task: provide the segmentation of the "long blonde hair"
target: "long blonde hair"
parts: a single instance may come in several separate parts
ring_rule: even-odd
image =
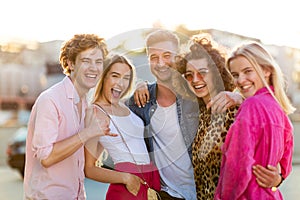
[[[278,102],[286,114],[290,114],[295,111],[295,107],[291,104],[290,100],[286,94],[285,90],[286,88],[286,83],[284,77],[284,75],[276,62],[269,52],[260,44],[254,41],[249,41],[251,42],[246,42],[236,47],[232,53],[229,57],[226,62],[226,67],[230,70],[230,61],[240,56],[241,56],[247,59],[257,72],[259,76],[268,90]],[[263,71],[265,69],[271,72],[270,80],[268,85],[267,79],[265,79]],[[270,89],[270,85],[274,87],[274,92]]]
[[[129,96],[132,91],[134,86],[135,76],[135,69],[134,65],[130,62],[128,58],[124,56],[116,54],[111,54],[113,55],[108,56],[105,61],[104,64],[104,68],[100,79],[96,86],[93,101],[92,99],[92,103],[94,103],[100,99],[103,91],[103,87],[105,78],[113,65],[117,63],[122,63],[128,65],[131,70],[130,73],[131,73],[130,76],[129,85],[127,89],[121,97],[122,98]]]

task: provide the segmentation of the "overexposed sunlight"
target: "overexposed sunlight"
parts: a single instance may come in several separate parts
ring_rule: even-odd
[[[101,1],[97,0],[75,1],[44,0],[46,1],[28,0],[24,1],[18,0],[8,0],[1,3],[1,13],[0,11],[1,22],[0,41],[14,39],[36,40],[41,42],[53,40],[64,40],[72,36],[77,33],[93,32],[108,39],[122,33],[136,29],[145,28],[152,28],[154,23],[159,23],[169,29],[173,29],[180,24],[184,24],[187,28],[195,30],[204,29],[217,29],[260,39],[266,43],[291,46],[292,47],[300,48],[300,27],[296,23],[300,17],[300,13],[295,1],[289,0],[272,2],[255,0],[249,1],[230,0],[224,1],[210,0],[212,1],[204,0],[164,1],[158,0],[146,1],[132,0],[130,1],[112,0]]]

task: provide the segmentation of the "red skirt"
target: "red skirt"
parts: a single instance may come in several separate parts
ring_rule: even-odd
[[[117,163],[115,166],[115,170],[118,171],[123,172],[127,172],[135,175],[145,180],[151,188],[160,191],[161,188],[160,183],[160,178],[158,170],[155,165],[151,163],[146,165],[137,165],[133,163],[125,162],[123,163]],[[143,184],[141,184],[140,189],[137,195],[138,196],[135,196],[129,192],[124,184],[110,184],[106,196],[106,200],[147,200],[147,192],[148,186]]]

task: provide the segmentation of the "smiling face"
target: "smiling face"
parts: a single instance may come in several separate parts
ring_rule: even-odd
[[[211,73],[209,71],[208,66],[208,62],[206,58],[202,58],[200,59],[193,59],[188,62],[186,66],[186,72],[184,76],[187,81],[190,88],[197,97],[203,99],[206,104],[209,100],[211,95],[210,93],[215,90],[212,90],[214,86]]]
[[[257,91],[265,86],[254,67],[246,58],[242,56],[238,56],[238,57],[232,59],[229,63],[229,68],[231,73],[234,78],[234,82],[235,84],[239,89],[242,95],[247,98],[253,96]],[[271,73],[269,71],[263,70],[264,76],[268,80]]]
[[[151,71],[152,73],[156,78],[158,82],[167,82],[171,80],[173,71],[175,70],[171,67],[172,65],[170,64],[174,61],[175,55],[177,51],[178,50],[176,45],[170,41],[166,41],[162,42],[159,42],[152,45],[148,47],[148,56],[150,64]]]
[[[103,55],[101,49],[96,48],[94,49],[88,49],[84,51],[79,53],[76,58],[75,63],[70,63],[72,62],[68,61],[71,71],[71,76],[70,74],[71,79],[74,84],[75,87],[79,94],[80,95],[81,95],[88,92],[91,88],[95,87],[95,86],[98,81],[103,70]]]
[[[103,82],[102,99],[106,102],[110,104],[114,104],[119,102],[122,97],[127,91],[130,83],[131,77],[131,70],[132,70],[127,64],[123,63],[114,63],[110,68],[105,77]]]

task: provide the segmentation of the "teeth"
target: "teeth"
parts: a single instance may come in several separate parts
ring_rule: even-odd
[[[121,92],[121,90],[116,88],[111,89],[117,92]]]
[[[169,69],[165,68],[164,69],[160,69],[157,71],[161,72],[164,72],[168,70]]]
[[[98,75],[89,74],[85,75],[90,78],[96,78],[97,76]]]
[[[205,85],[198,85],[193,87],[196,89],[200,89],[205,87]]]
[[[249,85],[245,86],[241,86],[241,89],[246,90],[244,89],[249,89],[251,86],[252,85]]]

